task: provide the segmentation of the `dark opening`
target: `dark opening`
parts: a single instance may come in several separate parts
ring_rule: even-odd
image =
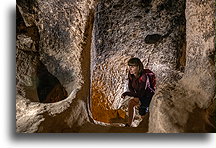
[[[57,78],[55,77],[50,73],[49,72],[45,66],[41,61],[40,63],[37,70],[37,79],[38,77],[37,86],[37,91],[38,97],[40,102],[45,103],[52,103],[60,101],[66,99],[68,95],[65,89],[61,84]]]
[[[162,37],[161,35],[157,34],[153,34],[151,35],[147,35],[145,39],[145,43],[148,44],[154,44],[160,41],[161,41]]]

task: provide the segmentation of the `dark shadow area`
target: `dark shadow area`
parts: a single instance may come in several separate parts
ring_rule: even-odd
[[[16,7],[16,36],[20,35],[21,34],[25,34],[27,36],[31,37],[31,38],[35,43],[35,47],[37,52],[39,49],[39,41],[40,37],[38,29],[36,25],[36,24],[31,25],[33,26],[28,27],[26,26],[23,18],[17,6]]]
[[[45,66],[41,61],[38,66],[37,73],[38,82],[37,86],[37,90],[39,101],[43,103],[52,103],[60,101],[66,99],[68,95],[65,89],[61,84],[57,78],[55,77],[50,73],[49,72]]]
[[[186,127],[185,125],[185,130],[183,130],[187,133],[191,133],[195,131],[201,133],[203,132],[216,133],[216,126],[215,128],[216,123],[215,119],[216,115],[215,106],[215,101],[206,109],[202,109],[198,108],[198,107],[193,110],[194,111],[190,113],[189,119],[187,125]],[[197,122],[198,119],[201,119],[202,122]],[[196,124],[193,123],[196,122]]]
[[[151,35],[147,35],[145,39],[145,43],[148,44],[154,44],[161,41],[162,37],[162,35],[157,34],[153,34]]]

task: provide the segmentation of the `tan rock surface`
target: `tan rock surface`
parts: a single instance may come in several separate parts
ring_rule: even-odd
[[[131,1],[127,0],[121,1],[111,1],[105,0],[98,4],[94,27],[95,36],[93,41],[92,54],[92,97],[92,114],[94,119],[105,122],[112,122],[112,118],[120,118],[118,112],[121,108],[121,95],[127,88],[127,61],[132,57],[136,57],[140,58],[144,65],[155,73],[157,77],[157,85],[177,80],[181,78],[181,72],[183,72],[185,64],[185,46],[186,42],[185,37],[185,0],[175,1],[177,2],[161,0],[147,1]]]
[[[40,0],[28,1],[17,1],[17,20],[16,81],[16,132],[21,133],[48,132],[121,132],[125,133],[142,132],[158,133],[193,132],[215,132],[215,68],[214,55],[215,49],[214,44],[215,36],[214,25],[215,16],[214,12],[215,6],[215,1],[182,0],[178,1],[166,0],[133,1],[127,0],[118,1],[114,0],[95,1],[91,0],[57,0],[45,1]],[[127,119],[127,108],[120,108],[121,104],[120,96],[122,92],[126,90],[127,76],[127,60],[133,56],[139,57],[147,67],[151,69],[157,74],[157,90],[150,107],[150,113],[141,121],[139,116],[135,116],[134,128],[126,128],[122,125]]]
[[[152,103],[150,119],[149,126],[149,132],[160,132],[164,133],[177,132],[215,132],[215,74],[214,55],[215,49],[214,45],[215,35],[214,13],[215,7],[214,1],[208,1],[202,2],[195,0],[188,0],[186,4],[186,38],[187,42],[186,57],[186,63],[185,72],[183,78],[177,82],[170,84],[165,85],[161,88],[157,90],[157,94],[154,98]]]
[[[71,132],[77,132],[77,127],[89,121],[87,110],[87,99],[89,96],[89,92],[85,90],[85,87],[82,87],[84,82],[87,83],[86,73],[82,67],[85,67],[84,62],[81,64],[84,59],[83,50],[89,50],[84,48],[86,39],[86,29],[89,22],[89,18],[92,18],[90,11],[93,9],[94,1],[87,0],[75,1],[71,0],[59,1],[61,0],[43,1],[37,0],[39,1],[17,1],[18,10],[17,15],[18,21],[17,27],[18,29],[17,36],[25,36],[22,38],[17,38],[17,83],[16,118],[17,132],[66,132],[69,128]],[[47,79],[50,79],[51,76],[58,80],[61,87],[65,89],[68,95],[64,100],[54,103],[40,103],[40,101],[37,94],[39,93],[37,89],[40,84],[37,83],[38,76],[36,72],[38,71],[37,63],[39,63],[42,62],[48,72]],[[62,92],[59,92],[54,91],[55,85],[53,90],[45,93],[49,96],[57,95]],[[38,33],[39,35],[35,37],[34,31]],[[28,48],[26,51],[23,47]],[[25,46],[31,44],[31,46]]]

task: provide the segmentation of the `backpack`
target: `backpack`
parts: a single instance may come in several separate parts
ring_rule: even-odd
[[[144,72],[146,75],[147,80],[146,78],[146,83],[145,90],[147,91],[151,91],[151,93],[154,93],[156,88],[156,77],[154,73],[150,70],[148,69],[144,69]],[[144,78],[140,77],[140,81],[142,81],[142,79]]]
[[[144,69],[144,73],[145,72],[147,76],[146,87],[148,87],[154,92],[156,88],[156,77],[154,73],[150,70],[148,69]]]
[[[146,87],[145,85],[146,96],[144,100],[140,100],[141,102],[141,104],[139,108],[139,114],[142,115],[146,114],[148,111],[148,107],[155,92],[156,86],[156,77],[154,73],[150,70],[148,69],[144,69],[144,72],[146,76]],[[140,77],[141,81],[143,80],[142,76],[141,79]]]

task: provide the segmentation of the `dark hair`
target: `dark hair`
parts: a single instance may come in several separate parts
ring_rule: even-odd
[[[130,60],[129,58],[128,65],[131,66],[138,66],[139,68],[139,75],[141,75],[143,71],[144,67],[142,63],[139,58],[131,58]],[[131,76],[130,72],[129,75],[130,76]]]

